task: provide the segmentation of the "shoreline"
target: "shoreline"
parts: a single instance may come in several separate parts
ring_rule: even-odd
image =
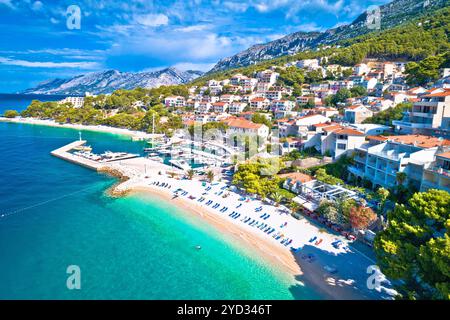
[[[239,241],[255,253],[282,269],[288,275],[292,277],[292,286],[305,285],[325,299],[340,300],[383,299],[391,299],[389,292],[389,287],[383,287],[381,291],[368,290],[366,283],[368,275],[366,271],[368,266],[375,264],[373,260],[351,246],[344,237],[328,232],[322,232],[322,228],[314,225],[304,218],[298,220],[286,213],[286,208],[280,208],[264,204],[257,200],[244,204],[240,212],[256,219],[262,213],[255,213],[256,206],[263,205],[264,211],[272,216],[267,222],[276,227],[285,221],[289,221],[289,225],[282,229],[276,228],[294,240],[293,246],[301,249],[299,253],[294,254],[288,246],[284,246],[276,240],[254,227],[215,211],[202,203],[180,196],[173,200],[173,193],[179,186],[198,199],[205,190],[200,181],[190,181],[174,179],[159,173],[161,169],[160,164],[154,162],[155,168],[150,161],[143,158],[138,158],[107,165],[104,170],[98,170],[99,173],[105,173],[120,179],[117,183],[106,191],[111,195],[119,197],[134,193],[140,193],[150,196],[157,196],[181,209],[186,213],[198,216],[220,232],[222,231]],[[206,196],[225,206],[239,205],[239,193],[229,192],[231,196],[226,201],[223,197],[212,194],[224,183],[215,183],[216,187]],[[67,126],[44,120],[25,121],[21,119],[13,119],[12,123],[37,124],[66,128]],[[338,237],[350,246],[350,250],[335,249],[331,244]],[[173,190],[159,188],[150,184],[157,181],[173,184]],[[94,126],[94,131],[117,133],[115,128],[99,128]],[[319,245],[307,241],[314,235],[324,241]],[[305,260],[305,255],[314,255],[314,261]],[[124,132],[132,136],[133,132],[123,129],[116,129]],[[329,267],[337,268],[338,272],[330,272]],[[82,125],[76,125],[80,130],[87,128]]]
[[[114,134],[128,136],[134,139],[149,139],[153,136],[151,134],[140,131],[133,131],[128,129],[118,128],[100,125],[93,125],[71,124],[62,124],[58,123],[53,120],[47,120],[32,118],[24,118],[20,117],[14,118],[10,118],[0,117],[0,122],[21,124],[38,125],[51,127],[64,128],[68,129],[89,131]]]
[[[190,203],[181,198],[174,198],[164,192],[147,187],[137,187],[130,190],[130,192],[126,195],[140,195],[144,197],[151,196],[155,196],[170,203],[188,214],[194,215],[202,218],[207,224],[216,228],[217,229],[226,230],[229,235],[238,240],[243,240],[260,254],[265,256],[271,261],[282,267],[287,273],[297,275],[302,273],[299,267],[292,258],[288,251],[283,251],[262,237],[255,234],[250,234],[240,227],[230,223],[221,217],[216,217],[208,212],[203,208],[197,205],[188,205]]]
[[[130,180],[128,182],[132,186],[125,186],[128,191],[127,195],[136,195],[146,197],[156,197],[168,202],[187,214],[194,215],[200,218],[210,226],[214,228],[219,232],[224,232],[234,240],[238,241],[246,248],[253,251],[251,254],[256,254],[276,269],[279,268],[281,272],[285,272],[291,279],[292,287],[297,286],[305,286],[310,288],[323,299],[334,300],[349,300],[380,299],[377,294],[371,295],[356,288],[353,283],[344,277],[333,275],[323,269],[324,261],[313,263],[306,261],[302,261],[300,254],[295,254],[288,248],[281,246],[267,238],[255,232],[250,232],[243,227],[228,220],[225,216],[221,216],[185,198],[179,197],[173,198],[170,193],[152,186],[144,185],[141,183]],[[120,184],[115,187],[122,188],[124,184]]]

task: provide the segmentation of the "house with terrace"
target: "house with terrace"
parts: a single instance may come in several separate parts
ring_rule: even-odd
[[[404,113],[404,118],[401,120],[393,121],[396,131],[405,134],[417,133],[420,134],[431,134],[434,129],[442,129],[443,124],[446,126],[448,119],[450,119],[450,89],[438,89],[432,91],[432,93],[425,94],[420,96],[420,101],[413,104],[412,110]]]
[[[450,193],[450,151],[442,152],[436,153],[435,157],[435,161],[425,165],[423,173],[421,187],[420,191],[424,192],[430,189],[439,189],[444,190]]]

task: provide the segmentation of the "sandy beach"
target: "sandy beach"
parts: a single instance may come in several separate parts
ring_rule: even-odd
[[[277,266],[281,271],[289,274],[298,287],[304,285],[314,288],[324,299],[345,300],[374,299],[392,299],[390,286],[381,286],[379,291],[368,289],[366,284],[368,276],[366,267],[376,264],[372,259],[358,250],[346,239],[339,235],[326,232],[306,219],[297,220],[290,215],[287,208],[271,206],[255,199],[249,202],[238,202],[242,196],[235,192],[226,190],[227,186],[223,183],[206,184],[199,181],[180,180],[161,175],[150,174],[145,178],[133,178],[116,186],[117,191],[122,194],[126,191],[134,193],[146,194],[150,197],[158,197],[177,206],[184,212],[196,214],[215,228],[221,233],[227,233],[242,244],[260,255],[270,263]],[[276,239],[259,228],[244,223],[242,217],[249,217],[257,219],[261,216],[261,212],[271,215],[267,221],[278,230],[282,230],[284,237]],[[338,249],[331,244],[338,239],[344,242],[345,246]],[[291,245],[286,246],[281,241],[286,238],[293,240]],[[242,215],[235,219],[229,216],[235,211]],[[211,206],[206,205],[207,199],[212,200]],[[221,194],[225,190],[227,197],[223,198]],[[221,204],[214,210],[213,204]],[[315,237],[322,241],[310,241]],[[293,252],[292,248],[300,248],[297,252]],[[220,211],[228,206],[227,212]],[[262,211],[254,211],[263,206]],[[206,200],[199,203],[202,198]],[[279,228],[287,222],[286,226]],[[179,189],[183,191],[174,192]]]

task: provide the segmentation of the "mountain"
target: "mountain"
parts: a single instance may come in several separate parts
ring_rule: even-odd
[[[203,72],[197,71],[180,71],[174,68],[169,68],[158,71],[134,73],[128,72],[122,72],[115,70],[110,70],[99,72],[95,72],[77,76],[69,79],[55,79],[42,82],[37,87],[26,90],[20,93],[27,94],[44,94],[77,95],[84,95],[86,91],[95,94],[101,94],[110,93],[118,89],[150,88],[158,87],[162,85],[168,85],[185,84],[203,75]]]
[[[366,23],[368,13],[364,12],[350,24],[327,30],[323,32],[297,32],[265,44],[254,45],[248,49],[233,56],[225,58],[219,61],[209,73],[221,71],[228,69],[248,66],[262,61],[271,59],[286,55],[291,55],[303,51],[312,50],[324,45],[332,45],[344,40],[352,38],[375,31],[372,24],[369,29]],[[395,0],[393,2],[380,6],[380,24],[381,30],[385,30],[401,24],[421,15],[444,7],[450,5],[450,0],[425,0],[421,1],[413,0]]]

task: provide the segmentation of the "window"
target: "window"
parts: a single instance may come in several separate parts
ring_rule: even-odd
[[[338,144],[337,147],[339,150],[345,150],[346,148],[346,144]]]

